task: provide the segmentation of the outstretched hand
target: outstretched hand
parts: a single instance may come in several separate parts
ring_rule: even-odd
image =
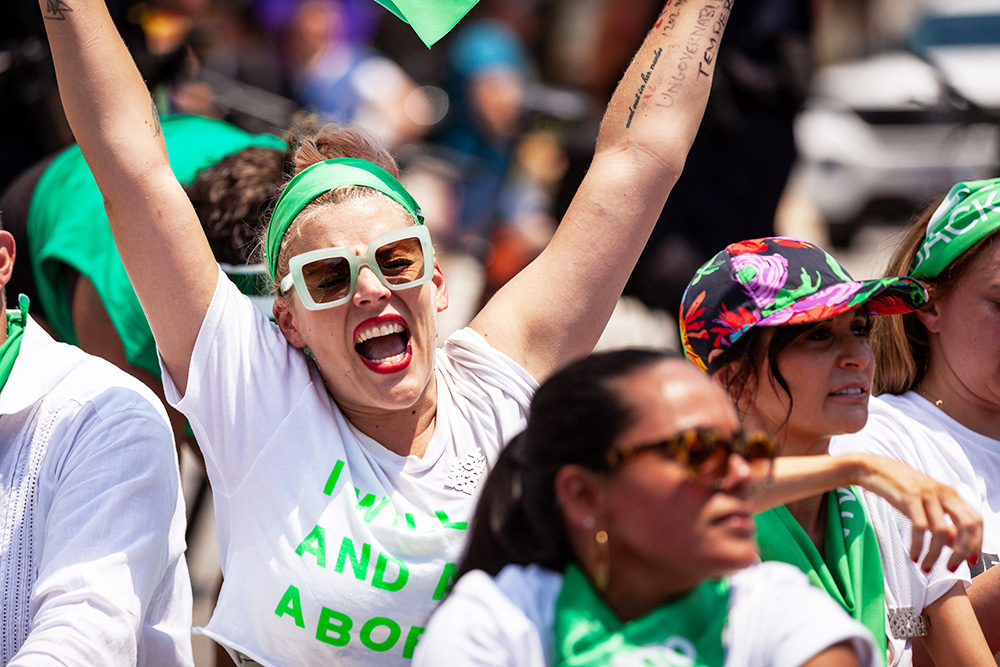
[[[929,547],[920,565],[924,572],[929,571],[940,556],[943,547],[947,545],[954,550],[947,564],[948,570],[955,570],[964,559],[975,564],[981,551],[983,532],[981,516],[955,489],[915,470],[906,464],[894,459],[873,455],[865,455],[870,461],[856,484],[880,496],[911,520],[913,526],[910,558],[917,563],[923,550],[926,532],[930,535]]]

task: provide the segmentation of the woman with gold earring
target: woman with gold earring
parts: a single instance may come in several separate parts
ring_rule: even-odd
[[[780,563],[758,564],[752,514],[756,508],[751,477],[766,477],[776,448],[768,437],[743,434],[735,409],[720,387],[685,360],[655,352],[630,350],[594,355],[554,375],[536,392],[526,430],[509,444],[488,479],[471,528],[469,549],[459,569],[457,586],[431,619],[415,654],[415,665],[692,665],[702,667],[801,665],[811,667],[876,665],[882,662],[867,630],[790,566]]]

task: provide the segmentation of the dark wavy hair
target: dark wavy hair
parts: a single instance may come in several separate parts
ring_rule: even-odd
[[[264,224],[265,216],[280,192],[289,156],[283,150],[261,147],[249,147],[227,156],[212,166],[200,171],[186,190],[200,220],[217,262],[232,264],[246,264],[253,260],[256,247],[256,241]]]
[[[477,568],[495,576],[507,564],[535,564],[561,572],[574,557],[564,520],[555,492],[555,474],[564,466],[572,464],[596,471],[609,471],[605,455],[620,435],[638,416],[622,395],[616,381],[668,359],[683,359],[675,352],[631,349],[597,353],[574,363],[550,377],[539,389],[532,402],[526,429],[513,439],[501,454],[486,481],[473,520],[466,552],[457,569],[456,577]]]
[[[790,388],[778,367],[778,358],[783,351],[798,338],[817,326],[818,322],[793,325],[751,328],[734,343],[709,363],[707,369],[712,376],[718,377],[733,400],[739,406],[741,397],[760,381],[759,370],[766,359],[774,389],[780,388],[788,398],[788,407],[785,417],[786,424],[792,412],[793,399]],[[732,372],[725,375],[717,375],[718,371],[734,363]],[[746,418],[745,411],[740,406],[741,418]]]

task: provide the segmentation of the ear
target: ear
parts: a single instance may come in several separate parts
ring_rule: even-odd
[[[304,339],[296,326],[294,314],[292,310],[287,302],[290,297],[282,297],[278,296],[273,302],[272,311],[276,321],[282,333],[291,345],[300,349],[306,347],[306,343]]]
[[[587,521],[602,517],[604,513],[605,494],[599,477],[594,472],[575,465],[566,465],[557,472],[554,483],[557,498],[568,525],[577,531],[593,531],[595,525],[586,526]]]
[[[940,327],[942,319],[941,311],[938,300],[933,300],[915,312],[916,316],[926,329],[930,333],[936,334],[940,332]]]
[[[724,388],[728,390],[729,384],[734,373],[738,370],[739,366],[738,360],[734,360],[728,364],[715,370],[710,376]],[[716,359],[723,354],[723,349],[714,349],[709,353],[707,361],[710,366]]]
[[[434,260],[434,273],[431,281],[435,288],[435,304],[437,312],[443,312],[448,306],[449,301],[447,287],[444,277],[437,259]]]
[[[11,233],[5,230],[0,230],[0,287],[6,286],[10,281],[12,274],[15,256],[15,244],[14,239]]]

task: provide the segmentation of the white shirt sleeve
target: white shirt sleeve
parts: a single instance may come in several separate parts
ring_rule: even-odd
[[[972,582],[968,565],[964,561],[954,573],[947,570],[947,562],[951,555],[951,548],[945,547],[930,573],[925,573],[909,557],[912,533],[912,522],[882,498],[863,490],[862,499],[879,542],[887,588],[887,600],[890,608],[911,607],[916,615],[953,588],[956,583],[962,583],[967,587]],[[938,445],[926,437],[922,429],[904,414],[877,398],[872,398],[869,421],[859,433],[835,437],[831,444],[831,453],[864,452],[883,456],[900,461],[942,482],[954,485],[954,479],[942,478],[929,464],[935,460],[931,450]],[[978,501],[970,492],[963,492],[963,497],[979,510]],[[924,553],[929,549],[929,540],[925,540]]]
[[[45,512],[42,539],[35,544],[38,573],[30,598],[30,633],[8,667],[52,665],[97,665],[190,664],[190,611],[176,629],[166,624],[153,632],[143,627],[150,604],[163,604],[156,594],[173,587],[176,575],[188,580],[183,558],[184,516],[172,433],[163,416],[146,400],[134,391],[112,387],[88,402],[68,404],[55,423],[37,489],[38,505]],[[180,593],[185,611],[190,609],[190,589],[181,587]],[[150,643],[139,646],[140,635]]]
[[[729,618],[724,638],[728,650],[727,667],[796,667],[834,645],[845,641],[852,647],[863,667],[877,667],[882,664],[868,630],[852,618],[824,592],[812,586],[800,571],[789,565],[777,562],[767,562],[750,567],[733,575]]]
[[[242,480],[259,453],[252,444],[264,445],[279,425],[297,399],[312,383],[308,362],[303,353],[289,344],[280,331],[220,270],[216,291],[196,339],[189,367],[186,391],[182,396],[160,360],[166,400],[187,417],[203,453],[214,493],[229,496]]]
[[[477,667],[546,667],[539,629],[518,606],[505,595],[490,576],[481,571],[473,571],[462,577],[440,607],[436,610],[418,644],[414,657],[414,667],[435,667],[441,665],[459,665]]]

